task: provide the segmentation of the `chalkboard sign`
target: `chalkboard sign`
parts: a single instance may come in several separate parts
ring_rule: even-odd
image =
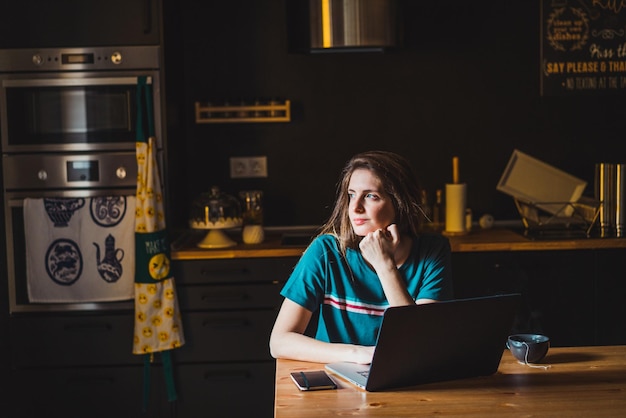
[[[541,96],[626,94],[626,0],[541,0]]]

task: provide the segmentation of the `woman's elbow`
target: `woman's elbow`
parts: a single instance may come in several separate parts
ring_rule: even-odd
[[[269,352],[271,356],[275,359],[281,358],[278,355],[278,353],[271,339],[270,338],[269,347]]]
[[[279,335],[276,334],[279,334],[273,331],[270,336],[269,343],[269,351],[271,356],[276,359],[284,357],[281,348],[284,345],[280,343],[280,339]]]

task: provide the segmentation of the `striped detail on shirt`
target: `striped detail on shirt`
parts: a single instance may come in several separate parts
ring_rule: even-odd
[[[337,296],[326,294],[324,300],[324,304],[340,310],[362,314],[374,315],[375,316],[382,316],[386,310],[387,306],[375,305],[365,303],[357,301],[350,301],[336,297]]]

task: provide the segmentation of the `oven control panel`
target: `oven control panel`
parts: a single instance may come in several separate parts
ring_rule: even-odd
[[[3,155],[4,182],[6,191],[39,190],[98,188],[136,187],[137,175],[137,165],[135,152],[109,152],[100,154],[34,154]]]
[[[160,67],[159,61],[160,55],[159,46],[121,46],[117,47],[65,48],[17,49],[0,50],[0,72],[27,72],[79,70],[110,70],[133,69],[156,69]]]

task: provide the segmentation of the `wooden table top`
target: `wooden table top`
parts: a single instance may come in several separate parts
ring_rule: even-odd
[[[293,371],[325,369],[323,364],[283,360],[277,360],[276,377],[275,418],[359,416],[378,417],[452,416],[475,417],[615,417],[626,416],[626,346],[604,346],[600,347],[574,347],[560,348],[552,347],[542,364],[551,366],[547,369],[534,368],[518,363],[508,351],[504,352],[498,372],[492,376],[421,385],[404,389],[382,392],[367,392],[336,376],[338,389],[304,392],[298,390],[288,374]]]

